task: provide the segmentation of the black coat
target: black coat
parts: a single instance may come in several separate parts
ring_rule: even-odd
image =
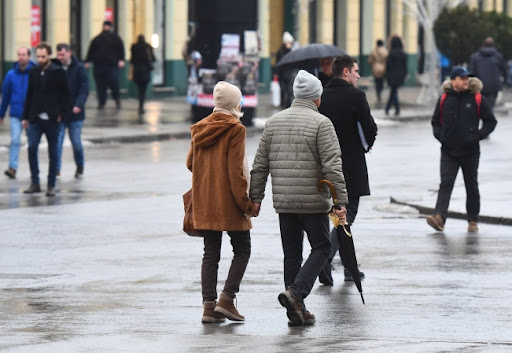
[[[495,93],[501,90],[504,82],[507,80],[507,67],[503,55],[497,51],[497,49],[493,47],[484,47],[471,55],[469,66],[470,71],[483,82],[483,86],[482,93]]]
[[[324,89],[319,110],[319,112],[326,116],[333,122],[339,141],[342,153],[343,170],[345,178],[347,190],[349,197],[356,197],[370,194],[367,167],[365,157],[365,150],[362,144],[358,130],[357,122],[360,123],[366,140],[370,148],[373,146],[377,133],[377,127],[371,115],[369,106],[364,92],[354,87],[344,80],[337,78],[332,78]]]
[[[108,31],[104,31],[93,39],[89,47],[85,62],[92,62],[98,66],[103,66],[118,67],[118,62],[124,60],[125,56],[124,51],[124,45],[120,37],[116,33]]]
[[[66,74],[62,67],[52,62],[42,76],[42,71],[40,67],[36,66],[29,71],[29,80],[23,114],[23,120],[27,120],[31,123],[35,122],[39,114],[43,112],[47,113],[51,121],[56,122],[59,115],[63,118],[68,108],[69,100],[69,89]]]
[[[443,150],[452,156],[457,157],[466,155],[479,153],[479,141],[489,135],[495,129],[497,122],[486,98],[482,96],[480,108],[480,118],[478,112],[475,96],[475,92],[480,92],[482,85],[478,79],[471,77],[468,91],[458,92],[454,91],[450,82],[446,81],[443,85],[443,90],[447,95],[442,107],[442,123],[441,121],[440,98],[437,103],[432,119],[433,132],[435,137],[441,142]],[[482,126],[479,130],[479,120],[482,119]]]
[[[69,89],[70,91],[70,99],[67,111],[63,118],[63,121],[77,121],[85,119],[85,104],[87,100],[89,91],[89,84],[87,71],[82,63],[74,56],[72,56],[70,65],[68,67],[65,71],[67,75]],[[72,111],[74,106],[80,107],[81,112],[76,115]],[[62,66],[59,60],[53,61],[58,65]]]
[[[150,79],[150,72],[153,68],[153,63],[155,59],[153,52],[153,48],[148,44],[144,42],[145,43],[138,43],[132,44],[131,49],[131,59],[130,61],[133,66],[133,81],[139,84],[147,84]]]
[[[407,70],[406,55],[402,49],[392,49],[389,54],[386,60],[386,74],[387,82],[389,86],[399,86],[403,84],[405,80],[407,74]]]

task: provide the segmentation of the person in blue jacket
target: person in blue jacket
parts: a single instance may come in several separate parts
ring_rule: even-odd
[[[2,99],[0,107],[0,125],[2,124],[8,107],[10,103],[10,130],[11,140],[9,154],[9,164],[8,168],[3,174],[14,180],[18,168],[18,164],[21,136],[23,130],[21,117],[22,117],[24,105],[29,80],[28,71],[36,64],[30,60],[30,49],[27,47],[20,47],[17,52],[18,61],[14,65],[8,72],[3,83],[2,92]]]
[[[68,84],[70,92],[70,102],[59,129],[57,165],[57,176],[60,176],[62,151],[66,128],[68,128],[69,137],[71,141],[76,167],[75,178],[82,178],[84,170],[84,152],[81,140],[81,132],[85,116],[85,104],[88,97],[89,85],[87,72],[84,66],[72,53],[70,46],[65,43],[61,43],[56,46],[58,64],[62,66],[67,74]]]

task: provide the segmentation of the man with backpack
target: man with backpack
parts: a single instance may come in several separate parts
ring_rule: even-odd
[[[465,67],[455,66],[450,73],[450,81],[446,81],[442,87],[444,93],[437,102],[432,121],[434,136],[441,142],[441,155],[440,168],[441,180],[434,214],[427,217],[427,223],[438,231],[443,231],[447,216],[450,199],[454,184],[459,168],[462,169],[467,197],[466,203],[468,226],[468,232],[478,232],[478,217],[480,209],[480,199],[477,176],[480,154],[479,141],[488,136],[494,129],[497,122],[487,99],[481,95],[482,82],[471,74]],[[482,119],[482,128],[478,127]]]

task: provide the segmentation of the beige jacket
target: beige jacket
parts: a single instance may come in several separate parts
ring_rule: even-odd
[[[368,62],[372,69],[372,75],[376,78],[383,78],[386,73],[386,59],[388,55],[388,50],[383,46],[379,47],[376,47],[372,52],[369,57]]]

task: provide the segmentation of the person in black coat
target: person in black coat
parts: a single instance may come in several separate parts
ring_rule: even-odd
[[[433,133],[435,137],[441,144],[441,152],[440,169],[441,179],[434,214],[427,217],[427,223],[438,231],[443,231],[447,216],[451,195],[459,169],[462,169],[467,196],[466,203],[468,226],[468,232],[478,232],[478,217],[480,209],[480,197],[478,183],[478,168],[480,156],[479,141],[488,136],[495,128],[497,122],[488,101],[480,92],[482,88],[482,82],[476,78],[469,78],[470,73],[465,67],[455,66],[450,73],[450,81],[446,81],[442,87],[445,93],[438,101],[432,119]],[[476,94],[480,95],[480,104],[476,98]],[[480,119],[482,123],[480,128]]]
[[[70,46],[65,43],[61,43],[56,46],[57,52],[57,60],[55,62],[63,67],[66,72],[70,94],[70,101],[59,130],[58,153],[57,175],[60,176],[62,151],[66,128],[68,129],[69,137],[72,145],[74,158],[76,166],[75,178],[79,178],[83,176],[84,168],[84,152],[81,140],[81,132],[85,116],[85,104],[87,100],[89,91],[89,82],[87,72],[83,64],[72,54]]]
[[[131,49],[131,59],[130,61],[133,67],[133,74],[132,79],[136,84],[138,88],[139,114],[145,113],[143,107],[146,94],[146,89],[151,76],[151,71],[153,68],[153,62],[155,62],[155,58],[153,52],[153,48],[147,43],[146,43],[144,35],[140,34],[136,43],[132,44]]]
[[[319,112],[329,118],[334,125],[342,152],[343,171],[345,178],[348,196],[347,213],[347,221],[350,226],[355,220],[358,210],[360,196],[370,195],[368,176],[365,154],[372,148],[377,134],[377,126],[373,118],[364,92],[356,88],[359,77],[359,69],[357,60],[346,55],[335,59],[332,65],[333,78],[327,83],[323,93]],[[331,233],[331,241],[333,245],[333,251],[319,277],[322,283],[332,285],[331,263],[339,247],[335,228]],[[345,279],[350,280],[351,276],[349,271],[345,269]],[[362,279],[365,275],[360,272]]]
[[[46,135],[48,144],[49,164],[47,196],[55,196],[55,189],[57,165],[59,125],[67,111],[69,102],[69,90],[66,74],[62,67],[50,62],[50,56],[52,52],[51,46],[47,43],[43,42],[36,47],[37,66],[29,71],[29,81],[22,119],[22,124],[27,131],[28,143],[28,154],[31,173],[31,185],[23,192],[28,194],[41,192],[39,179],[38,148],[42,135]]]
[[[403,50],[403,44],[399,36],[393,36],[391,40],[391,47],[386,60],[386,74],[387,82],[390,87],[390,94],[385,110],[385,114],[388,115],[392,104],[395,108],[395,115],[400,115],[400,105],[398,95],[398,88],[404,83],[407,73],[407,67],[406,56]]]
[[[107,96],[107,88],[111,88],[112,96],[116,103],[117,109],[121,109],[119,75],[119,69],[123,68],[125,64],[124,62],[125,56],[123,42],[119,36],[112,31],[112,23],[104,20],[102,32],[91,41],[85,61],[85,66],[88,70],[91,61],[94,65],[94,77],[96,84],[98,99],[98,109],[103,109],[105,105]]]
[[[292,87],[295,76],[295,72],[293,69],[286,67],[281,67],[279,68],[275,68],[275,74],[277,74],[280,86],[281,100],[281,107],[286,108],[290,107],[293,97]],[[284,32],[282,39],[282,44],[277,53],[276,54],[276,64],[287,54],[291,51],[293,45],[294,39],[292,35],[288,32]]]

